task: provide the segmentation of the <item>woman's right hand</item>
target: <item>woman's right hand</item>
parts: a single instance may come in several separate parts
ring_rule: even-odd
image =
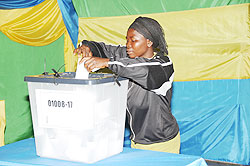
[[[73,51],[74,55],[77,55],[79,59],[80,58],[82,59],[79,61],[79,65],[80,64],[85,61],[84,58],[87,57],[92,57],[93,54],[92,53],[89,47],[85,45],[82,45],[80,46]]]

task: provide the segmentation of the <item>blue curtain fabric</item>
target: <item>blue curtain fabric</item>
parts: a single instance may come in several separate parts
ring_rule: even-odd
[[[250,164],[250,145],[249,136],[250,126],[249,122],[250,114],[250,104],[249,100],[250,96],[250,88],[245,88],[250,86],[250,79],[229,79],[227,80],[218,80],[196,81],[174,82],[172,104],[172,110],[179,124],[181,136],[181,154],[199,155],[206,159],[217,160],[242,164],[246,165]]]
[[[9,9],[24,8],[35,6],[39,4],[45,0],[0,0],[0,9]]]
[[[64,22],[65,25],[69,34],[73,44],[75,48],[77,47],[78,33],[78,16],[73,5],[72,0],[57,0],[58,4],[61,11]]]

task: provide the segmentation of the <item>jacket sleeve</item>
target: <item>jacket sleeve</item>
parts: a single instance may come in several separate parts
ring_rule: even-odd
[[[168,56],[156,56],[156,58],[150,59],[143,58],[139,57],[133,59],[129,58],[126,52],[126,47],[122,46],[106,45],[106,43],[83,40],[81,44],[83,44],[89,47],[93,54],[93,56],[105,58],[110,58],[109,66],[109,70],[110,69],[119,76],[128,78],[134,82],[138,84],[144,88],[149,90],[153,90],[158,94],[158,90],[162,91],[162,87],[165,87],[164,93],[165,90],[172,86],[174,71],[172,62]]]
[[[81,43],[81,45],[85,45],[89,47],[95,57],[108,58],[112,61],[122,58],[127,57],[126,48],[126,47],[118,45],[119,46],[110,45],[106,45],[106,44],[102,42],[98,42],[92,41],[83,40]]]
[[[136,83],[140,85],[144,88],[150,90],[155,90],[160,89],[163,85],[164,84],[164,87],[169,87],[163,91],[166,92],[165,90],[169,89],[171,87],[173,80],[174,71],[172,61],[166,56],[162,57],[164,58],[157,57],[153,59],[149,59],[138,57],[133,59],[129,58],[122,58],[118,60],[111,62],[109,62],[109,68],[115,73],[122,77],[124,77],[128,78],[132,80]]]

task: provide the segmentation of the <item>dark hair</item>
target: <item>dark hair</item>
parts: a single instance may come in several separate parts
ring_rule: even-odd
[[[151,18],[145,17],[137,17],[134,22],[130,25],[129,29],[133,29],[140,33],[141,34],[146,38],[153,42],[153,45],[154,51],[159,53],[164,54],[164,53],[168,54],[167,45],[165,38],[164,30],[163,29],[159,23],[155,20]]]

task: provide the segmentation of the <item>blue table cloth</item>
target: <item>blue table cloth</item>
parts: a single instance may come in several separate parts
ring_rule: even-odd
[[[0,165],[21,166],[27,165],[30,166],[36,165],[53,166],[84,166],[88,165],[101,166],[164,166],[182,166],[186,165],[191,166],[205,166],[207,165],[204,159],[200,157],[196,156],[188,155],[167,153],[145,150],[134,149],[126,147],[124,149],[121,153],[105,159],[92,164],[88,164],[76,162],[67,161],[54,159],[40,157],[36,155],[35,142],[34,138],[30,138],[0,147]]]

